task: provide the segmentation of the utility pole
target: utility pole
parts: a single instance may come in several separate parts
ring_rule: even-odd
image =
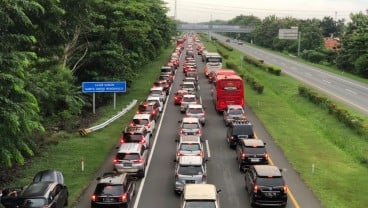
[[[298,52],[297,53],[299,58],[300,54],[300,47],[301,37],[301,33],[299,30],[298,35]]]
[[[177,18],[177,0],[175,0],[174,13],[174,20],[178,19]]]

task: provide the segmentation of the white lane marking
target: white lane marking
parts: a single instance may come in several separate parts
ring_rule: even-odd
[[[347,91],[355,95],[357,95],[357,93],[351,90],[347,89],[344,89]]]
[[[148,163],[146,168],[146,172],[145,176],[141,181],[139,188],[134,204],[133,208],[137,208],[138,206],[145,182],[145,181],[147,177],[147,173],[148,173],[151,162],[151,161],[153,157],[154,152],[157,141],[161,126],[163,118],[165,114],[167,105],[169,102],[166,101],[163,112],[161,115],[160,121],[157,129],[156,133],[151,150],[149,160],[148,158]],[[169,92],[170,92],[172,87],[171,85]]]
[[[331,84],[331,82],[323,79],[323,83],[324,82],[328,84]]]
[[[211,157],[209,145],[208,139],[205,140],[207,152],[207,157],[210,158]]]
[[[200,104],[202,104],[202,99],[200,95]]]

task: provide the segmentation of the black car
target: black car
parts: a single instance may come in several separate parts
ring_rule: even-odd
[[[17,196],[2,196],[1,201],[5,208],[45,208],[43,207],[52,208],[62,208],[68,205],[68,190],[66,186],[57,182],[49,181],[42,181],[36,182],[30,184]]]
[[[237,120],[231,122],[227,130],[227,134],[226,139],[228,143],[231,148],[235,148],[238,143],[240,139],[251,139],[255,138],[253,128],[253,126],[249,121],[245,120]]]
[[[115,207],[124,208],[128,207],[131,201],[135,194],[135,182],[125,173],[106,173],[101,177],[97,178],[98,182],[96,186],[95,190],[91,198],[91,208],[111,207]]]
[[[287,194],[288,188],[282,176],[281,171],[278,167],[271,165],[255,165],[246,170],[245,177],[245,187],[248,193],[250,198],[250,202],[252,206],[258,205],[259,206],[279,206],[284,207],[287,203]]]
[[[263,140],[255,139],[240,139],[237,146],[236,151],[238,166],[241,171],[243,171],[251,165],[262,164],[268,164],[268,154],[265,145],[267,144],[262,141]]]
[[[33,182],[50,181],[52,181],[60,183],[60,184],[64,184],[64,179],[63,175],[60,171],[54,170],[45,170],[38,172],[34,177]]]

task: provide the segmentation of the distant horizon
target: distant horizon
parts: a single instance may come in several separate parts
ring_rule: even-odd
[[[204,0],[200,1],[194,0],[163,0],[169,10],[167,14],[170,17],[175,18],[175,14],[177,20],[188,23],[195,23],[208,22],[217,20],[224,21],[228,21],[240,15],[247,16],[253,15],[261,19],[274,15],[280,18],[292,17],[298,19],[322,19],[325,17],[331,17],[336,20],[345,19],[346,22],[350,20],[350,15],[351,13],[355,14],[361,12],[368,15],[368,2],[365,0],[315,0],[308,2],[300,0],[289,1],[287,0],[259,0],[256,2],[248,2],[245,0],[233,0],[229,1],[217,0]],[[176,14],[175,11],[175,1],[176,3]]]

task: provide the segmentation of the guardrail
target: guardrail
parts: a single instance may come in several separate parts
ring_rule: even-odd
[[[96,126],[91,127],[89,128],[81,129],[79,130],[79,134],[82,136],[84,136],[94,131],[96,131],[105,127],[116,120],[122,116],[130,110],[136,105],[137,101],[138,100],[134,100],[126,106],[123,110],[108,120],[103,123]]]

